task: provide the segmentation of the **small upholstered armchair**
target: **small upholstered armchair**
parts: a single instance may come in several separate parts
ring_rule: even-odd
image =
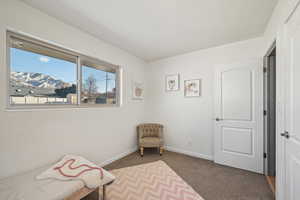
[[[138,126],[137,127],[138,139],[138,143],[140,151],[141,156],[143,156],[144,152],[144,148],[158,148],[159,150],[160,155],[162,155],[163,151],[163,125],[159,124],[149,123],[145,124],[141,124]]]

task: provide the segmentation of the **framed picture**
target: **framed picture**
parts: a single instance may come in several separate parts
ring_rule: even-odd
[[[185,80],[184,83],[184,91],[185,97],[200,97],[201,95],[201,79],[195,79],[191,80]]]
[[[137,82],[133,81],[132,84],[132,98],[136,100],[143,100],[144,98],[144,88],[142,83]]]
[[[178,91],[179,89],[179,74],[174,74],[176,75],[167,75],[165,79],[166,83],[166,91]]]

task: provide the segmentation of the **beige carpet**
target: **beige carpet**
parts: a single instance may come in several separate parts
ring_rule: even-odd
[[[165,162],[161,161],[156,161],[156,162],[128,167],[110,171],[116,176],[116,180],[114,183],[107,187],[107,196],[106,200],[204,200],[200,195],[195,192],[191,186],[190,186],[169,167]]]
[[[145,149],[145,156],[141,158],[138,152],[133,153],[106,166],[104,169],[113,170],[156,161],[161,160],[168,164],[169,167],[173,170],[200,195],[206,200],[275,200],[274,196],[264,176],[262,175],[246,171],[216,164],[211,161],[205,160],[167,151],[160,157],[156,149]]]

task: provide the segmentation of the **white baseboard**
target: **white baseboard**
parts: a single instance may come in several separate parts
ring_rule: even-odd
[[[169,146],[165,146],[165,149],[169,151],[175,152],[183,154],[190,156],[204,159],[209,160],[213,160],[213,156],[209,155],[207,155],[199,153],[188,151],[184,150]]]
[[[137,151],[137,147],[135,147],[133,148],[128,150],[120,154],[115,156],[110,159],[106,160],[103,162],[98,165],[102,167],[109,164],[126,156],[136,151]]]
[[[166,150],[179,153],[194,157],[200,158],[208,160],[213,160],[213,156],[202,154],[194,152],[184,150],[169,146],[165,146],[165,148]],[[135,147],[133,148],[128,150],[120,154],[115,156],[110,159],[106,160],[98,165],[102,167],[109,164],[126,156],[136,151],[137,151],[137,147]]]

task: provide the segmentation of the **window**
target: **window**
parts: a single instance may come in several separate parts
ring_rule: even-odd
[[[116,89],[115,85],[116,79],[116,72],[112,71],[112,72],[103,71],[103,70],[92,67],[83,64],[82,69],[82,81],[83,79],[81,94],[81,102],[84,104],[115,104],[116,102]]]
[[[119,87],[118,88],[119,67],[102,61],[79,54],[23,36],[14,33],[8,32],[9,78],[9,97],[8,101],[10,107],[15,107],[22,106],[26,107],[30,106],[37,107],[42,105],[47,106],[57,106],[68,105],[79,106],[102,105],[118,105]]]
[[[55,50],[34,44],[26,41],[11,37],[10,58],[10,105],[21,104],[77,104],[76,100],[71,102],[69,96],[76,95],[77,85],[76,71],[77,67],[76,60],[77,62],[77,57],[64,54]]]

